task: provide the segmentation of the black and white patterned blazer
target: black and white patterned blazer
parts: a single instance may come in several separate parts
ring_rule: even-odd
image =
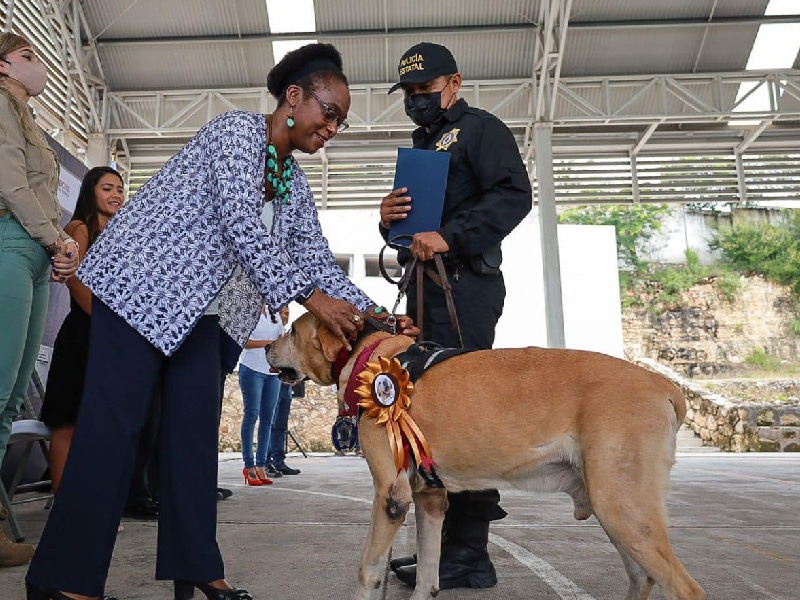
[[[262,300],[276,311],[294,299],[311,282],[329,295],[349,301],[362,311],[374,304],[338,267],[322,232],[313,198],[306,176],[295,161],[290,203],[276,202],[272,231],[267,231],[260,218],[264,201],[264,169],[266,153],[266,124],[264,114],[236,111],[223,114],[209,123],[155,174],[112,219],[83,260],[77,276],[95,295],[167,356],[178,348],[209,305],[219,295],[220,324],[242,346],[257,323]],[[238,264],[241,275],[231,278]]]

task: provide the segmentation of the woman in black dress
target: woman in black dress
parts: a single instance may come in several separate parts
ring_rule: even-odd
[[[88,358],[91,305],[91,292],[74,276],[66,284],[69,289],[71,310],[65,319],[56,337],[40,419],[51,428],[50,463],[53,492],[57,491],[71,443],[78,414]],[[88,172],[83,179],[72,220],[65,226],[65,232],[79,243],[81,260],[89,246],[95,241],[111,218],[122,206],[125,198],[122,177],[117,171],[109,167],[95,167]]]

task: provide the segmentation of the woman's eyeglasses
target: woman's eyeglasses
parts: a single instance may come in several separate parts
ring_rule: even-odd
[[[337,129],[337,133],[341,133],[349,127],[349,123],[344,119],[340,118],[340,115],[338,111],[323,101],[311,90],[303,90],[310,94],[321,106],[323,110],[323,118],[329,123],[336,123]]]

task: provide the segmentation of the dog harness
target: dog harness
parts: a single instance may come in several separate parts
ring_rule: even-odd
[[[408,469],[413,459],[417,471],[429,487],[442,488],[443,484],[435,471],[435,466],[428,443],[409,412],[415,382],[429,369],[447,359],[468,351],[461,349],[447,349],[433,343],[421,343],[412,345],[405,351],[392,357],[377,356],[377,362],[368,361],[386,337],[364,348],[357,356],[343,395],[343,407],[332,429],[332,441],[338,451],[347,451],[355,448],[358,440],[357,427],[359,416],[364,413],[386,428],[397,471]],[[334,364],[333,370],[337,380],[346,359],[342,361],[340,356]]]
[[[395,356],[400,362],[403,368],[408,371],[411,381],[415,382],[424,375],[425,371],[448,359],[471,351],[459,348],[445,348],[432,342],[420,342],[411,346],[405,351]]]

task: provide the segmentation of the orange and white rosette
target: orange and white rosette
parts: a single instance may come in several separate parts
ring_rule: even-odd
[[[367,416],[376,419],[376,423],[385,425],[396,467],[398,471],[407,467],[408,452],[411,452],[417,465],[431,471],[434,465],[429,445],[424,436],[408,411],[411,405],[411,397],[414,392],[414,387],[407,372],[396,358],[387,359],[383,357],[378,357],[378,363],[367,362],[364,369],[356,376],[360,385],[354,390],[359,399],[358,404]]]

